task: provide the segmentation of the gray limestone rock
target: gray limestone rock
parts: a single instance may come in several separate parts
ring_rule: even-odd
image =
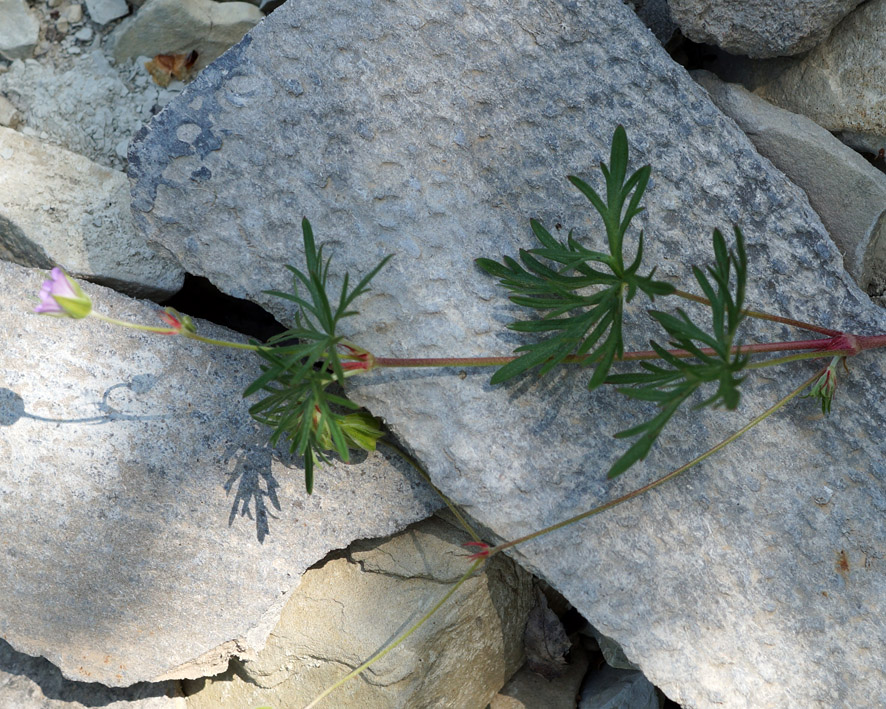
[[[185,699],[176,695],[175,682],[142,683],[126,688],[110,688],[96,682],[76,682],[65,679],[59,669],[43,658],[32,657],[15,651],[8,643],[0,639],[0,706],[11,709],[85,709],[95,707],[106,709],[187,709]]]
[[[831,132],[848,132],[851,144],[868,146],[874,153],[886,144],[886,103],[882,78],[882,68],[886,62],[886,0],[870,0],[855,10],[837,26],[826,41],[802,58],[790,64],[773,78],[755,88],[755,92],[780,107],[806,116]]]
[[[160,299],[171,297],[181,288],[185,272],[167,253],[154,251],[145,244],[143,236],[135,231],[129,206],[128,182],[125,174],[99,165],[80,155],[42,144],[11,129],[0,127],[0,227],[0,258],[27,266],[49,269],[58,264],[73,275],[109,286],[133,296]]]
[[[121,62],[131,58],[167,54],[199,52],[195,68],[202,69],[230,47],[235,44],[257,23],[264,17],[258,7],[246,2],[216,2],[212,0],[148,0],[133,17],[122,23],[114,32],[111,39],[115,61]]]
[[[125,16],[130,12],[126,0],[85,0],[85,1],[90,18],[99,25],[103,25]]]
[[[752,268],[747,302],[758,308],[851,331],[884,332],[886,319],[842,268],[840,255],[802,192],[756,152],[749,140],[667,54],[621,0],[578,1],[361,4],[333,1],[285,4],[204,72],[138,136],[130,155],[134,211],[144,233],[231,295],[252,298],[285,319],[290,312],[264,289],[289,287],[285,263],[301,264],[299,221],[306,214],[333,259],[333,273],[365,274],[384,254],[394,254],[344,333],[380,356],[504,355],[528,339],[504,328],[518,313],[501,288],[475,268],[474,257],[512,255],[533,242],[527,219],[536,216],[562,237],[568,229],[593,249],[603,244],[598,220],[564,175],[578,174],[600,187],[599,163],[619,122],[628,129],[632,166],[654,165],[645,210],[636,225],[646,231],[646,257],[659,276],[692,289],[690,265],[711,263],[710,232],[742,225]],[[617,641],[653,682],[683,706],[847,706],[886,702],[881,666],[886,666],[886,582],[884,574],[884,365],[876,352],[859,357],[841,383],[835,414],[821,421],[815,402],[799,401],[685,477],[599,517],[517,548],[518,559],[554,586],[599,630]],[[573,515],[649,482],[719,442],[815,372],[817,364],[800,363],[778,375],[750,376],[740,412],[686,411],[673,420],[647,461],[610,483],[604,472],[625,447],[611,436],[648,416],[652,409],[625,402],[610,390],[587,391],[581,373],[563,370],[540,382],[533,377],[493,388],[486,370],[383,370],[349,380],[350,394],[386,420],[427,466],[437,486],[502,538],[513,538]],[[646,348],[655,331],[637,300],[628,308],[629,348]],[[743,331],[745,341],[806,337],[779,325],[751,321]]]
[[[305,573],[300,587],[292,595],[265,648],[252,662],[233,661],[230,670],[221,677],[184,683],[190,709],[231,709],[264,705],[284,708],[304,705],[423,616],[470,566],[462,544],[472,539],[466,533],[435,517],[381,542],[357,542],[343,555]],[[532,577],[509,559],[500,558],[462,585],[434,617],[365,674],[328,697],[327,705],[347,709],[386,709],[420,707],[484,707],[523,661],[521,639],[533,598]]]
[[[592,674],[582,688],[578,709],[659,709],[660,703],[655,688],[644,676],[642,672],[605,667],[598,672]]]
[[[831,30],[863,0],[669,0],[671,15],[685,36],[697,42],[715,44],[730,53],[758,58],[796,55],[811,49],[826,39]]]
[[[38,42],[40,26],[38,20],[29,10],[25,0],[0,0],[0,57],[8,59],[17,59],[29,57],[33,51]]]
[[[0,280],[3,284],[0,330],[6,334],[0,364],[0,514],[5,532],[0,568],[0,635],[18,651],[50,660],[70,679],[119,687],[145,681],[204,676],[225,670],[230,655],[246,656],[260,649],[302,573],[328,553],[360,538],[387,535],[429,514],[440,502],[402,461],[379,454],[326,468],[311,497],[306,495],[299,460],[288,460],[268,448],[266,433],[251,419],[240,393],[259,370],[251,353],[115,327],[91,320],[75,321],[32,314],[43,273],[0,261]],[[90,284],[83,285],[99,311],[116,318],[157,325],[156,307]],[[205,336],[229,339],[236,334],[203,322],[198,327]]]
[[[740,86],[723,82],[710,72],[696,72],[692,75],[709,93],[718,108],[733,119],[750,138],[759,152],[770,160],[796,184],[803,188],[844,257],[844,266],[862,288],[867,288],[874,280],[886,280],[886,176],[824,129],[806,117],[778,108]]]

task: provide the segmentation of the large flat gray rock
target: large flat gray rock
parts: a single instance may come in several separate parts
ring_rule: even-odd
[[[363,274],[386,253],[395,255],[359,306],[364,314],[347,333],[380,356],[501,355],[525,340],[504,329],[515,313],[499,287],[475,268],[474,257],[512,254],[532,241],[527,219],[534,216],[599,248],[601,227],[564,175],[580,174],[600,186],[596,165],[605,155],[616,123],[626,125],[634,167],[652,161],[654,170],[644,217],[649,263],[659,263],[659,275],[690,287],[690,264],[710,262],[710,231],[742,224],[753,270],[748,301],[758,307],[853,330],[884,331],[886,320],[842,269],[840,256],[802,192],[760,156],[731,120],[726,119],[620,1],[511,3],[490,0],[449,4],[285,4],[205,72],[142,133],[131,152],[134,210],[145,233],[232,295],[251,297],[286,318],[286,310],[261,291],[289,284],[284,263],[299,263],[300,219],[306,214],[336,260],[334,270]],[[823,422],[814,402],[802,401],[688,476],[611,513],[521,548],[518,558],[561,591],[601,632],[617,641],[655,684],[684,706],[852,706],[886,702],[881,673],[886,645],[884,561],[884,366],[874,353],[858,359],[841,385],[835,415]],[[783,374],[750,378],[739,413],[683,414],[672,423],[646,463],[608,484],[604,472],[624,447],[610,436],[648,414],[605,390],[590,394],[572,372],[491,388],[488,371],[387,371],[352,380],[351,394],[385,419],[427,465],[437,485],[497,533],[508,539],[560,520],[650,481],[721,440],[814,371],[808,362]],[[636,348],[651,336],[639,301],[628,310]],[[796,332],[751,322],[746,338],[786,339]]]
[[[358,464],[327,467],[312,496],[306,496],[300,461],[285,461],[266,447],[266,434],[250,417],[240,393],[258,369],[249,354],[115,327],[95,321],[75,321],[32,314],[43,273],[0,261],[0,280],[3,284],[0,331],[6,333],[0,363],[0,511],[4,532],[0,569],[0,636],[21,652],[50,659],[68,679],[118,686],[169,678],[202,676],[224,670],[231,654],[246,655],[261,648],[303,571],[329,553],[359,538],[387,535],[426,515],[440,502],[397,461],[374,454]],[[113,317],[157,324],[156,307],[85,283],[97,309]],[[206,336],[229,338],[235,333],[201,322],[199,328]]]

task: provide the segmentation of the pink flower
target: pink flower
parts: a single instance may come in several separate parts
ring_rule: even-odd
[[[50,273],[50,278],[43,283],[39,294],[40,302],[34,312],[61,317],[69,317],[77,319],[84,318],[90,314],[92,307],[91,300],[81,289],[77,283],[73,280],[59,267],[54,267]]]

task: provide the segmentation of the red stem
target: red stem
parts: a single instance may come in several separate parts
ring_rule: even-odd
[[[871,336],[856,336],[842,333],[837,335],[818,339],[752,344],[733,348],[732,353],[754,354],[759,353],[785,352],[801,350],[820,350],[823,356],[832,356],[840,354],[851,356],[862,351],[886,346],[886,334]],[[495,357],[439,358],[394,358],[378,357],[374,358],[374,367],[383,368],[408,367],[467,367],[500,366],[515,360],[517,356],[501,356]],[[625,353],[618,361],[633,361],[659,358],[656,352],[649,350]],[[571,355],[565,358],[564,363],[582,363],[588,361],[590,355],[580,356]],[[669,353],[677,357],[686,358],[694,356],[689,352],[679,349],[670,349]],[[705,355],[716,355],[715,351],[710,348],[700,348]]]

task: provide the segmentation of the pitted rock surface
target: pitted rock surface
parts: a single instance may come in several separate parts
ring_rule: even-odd
[[[645,229],[648,264],[659,264],[658,275],[691,288],[690,265],[711,263],[710,231],[740,223],[747,237],[751,271],[748,301],[758,308],[861,333],[884,332],[886,318],[852,282],[806,197],[767,161],[669,57],[621,0],[363,4],[337,1],[285,4],[207,70],[141,133],[129,155],[136,220],[147,235],[229,294],[254,299],[284,319],[291,313],[263,290],[289,287],[285,263],[301,264],[299,222],[305,214],[334,259],[334,273],[365,274],[385,253],[396,255],[358,305],[363,315],[347,323],[346,334],[380,356],[502,355],[526,340],[504,328],[517,313],[500,288],[473,265],[475,256],[497,257],[532,243],[528,217],[568,230],[594,249],[603,245],[599,222],[564,176],[577,173],[600,188],[598,165],[619,122],[628,130],[633,167],[652,162],[654,172],[638,227]],[[885,703],[886,585],[884,558],[884,366],[881,356],[860,356],[840,385],[836,412],[823,421],[814,402],[800,400],[683,478],[613,511],[519,548],[517,558],[556,587],[603,633],[618,641],[652,681],[683,706],[847,706]],[[496,533],[508,539],[551,524],[650,481],[713,446],[815,372],[816,363],[800,363],[778,375],[766,372],[748,378],[740,412],[683,412],[671,423],[647,460],[616,482],[605,482],[605,470],[625,447],[610,436],[651,414],[606,389],[590,393],[573,371],[491,388],[488,371],[380,371],[351,380],[350,395],[384,418],[427,466],[436,485]],[[629,346],[642,349],[653,335],[639,299],[628,308]],[[780,326],[752,321],[744,331],[745,340],[804,338]]]

